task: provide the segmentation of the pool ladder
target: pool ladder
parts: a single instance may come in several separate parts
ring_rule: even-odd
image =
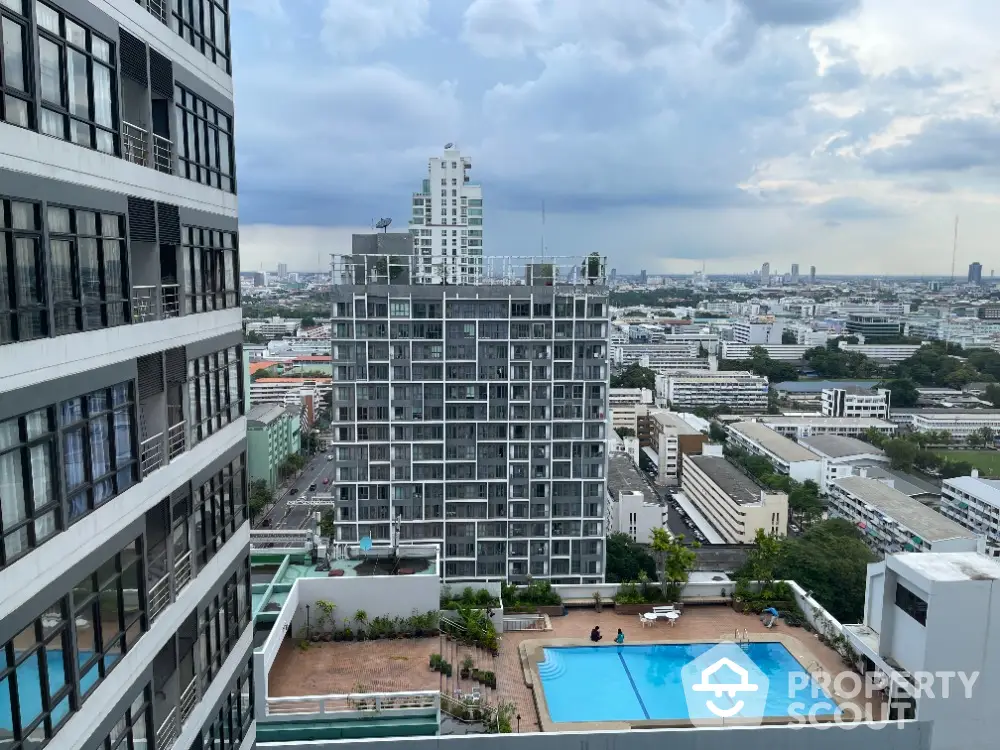
[[[742,632],[737,628],[735,632],[735,640],[736,642],[744,652],[747,652],[750,644],[750,636],[748,630],[744,629]]]

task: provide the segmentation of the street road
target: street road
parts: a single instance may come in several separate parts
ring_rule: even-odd
[[[313,494],[307,489],[312,483],[316,483],[316,493],[330,492],[333,478],[332,462],[326,460],[326,453],[318,453],[307,463],[300,475],[290,482],[285,482],[276,492],[276,502],[264,518],[270,522],[269,528],[295,530],[303,527],[309,522],[310,514],[316,510],[305,507],[288,507],[287,501],[297,499],[303,495],[309,496]],[[329,479],[331,484],[323,485],[323,479]],[[263,520],[259,527],[265,527]]]

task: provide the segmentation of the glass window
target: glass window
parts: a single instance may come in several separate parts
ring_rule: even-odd
[[[231,69],[230,65],[228,0],[178,0],[173,5],[173,27],[176,32],[196,49],[228,73]]]
[[[175,89],[176,122],[177,128],[176,136],[178,153],[180,158],[180,174],[186,178],[230,192],[235,192],[231,121],[228,116],[178,85]]]
[[[199,442],[239,417],[243,414],[242,383],[242,347],[231,347],[218,353],[189,360],[188,387],[188,422],[193,428],[193,441]]]
[[[40,208],[37,204],[0,198],[0,344],[35,339],[49,334],[49,323],[46,295],[45,265],[43,260],[41,239]]]
[[[239,256],[236,247],[237,233],[185,226],[183,235],[185,242],[183,249],[186,308],[189,313],[231,308],[239,305]]]
[[[128,321],[129,310],[125,293],[128,273],[123,234],[124,217],[113,214],[98,214],[84,210],[49,206],[46,215],[46,223],[49,231],[55,335],[122,325]]]
[[[72,523],[133,485],[138,477],[133,419],[135,409],[131,382],[93,392],[85,397],[66,400],[59,405],[60,438],[65,489],[67,494],[69,523]],[[121,393],[127,393],[127,398],[122,402]]]
[[[148,740],[152,720],[150,699],[151,685],[145,685],[125,712],[118,720],[107,737],[97,746],[97,750],[137,750],[148,747]]]
[[[0,541],[0,565],[6,565],[45,541],[62,528],[62,518],[55,476],[56,437],[52,409],[48,408],[0,422]]]
[[[48,135],[70,141],[85,147],[111,153],[115,152],[116,132],[113,115],[113,45],[87,28],[49,6],[39,3],[36,7],[42,108],[40,112],[40,131]]]
[[[9,15],[0,13],[0,120],[22,127],[30,127],[31,123],[29,115],[31,87],[28,62],[30,47],[27,43],[27,20],[13,13]],[[1,9],[8,9],[16,12],[20,10],[20,0],[11,0],[0,4]]]

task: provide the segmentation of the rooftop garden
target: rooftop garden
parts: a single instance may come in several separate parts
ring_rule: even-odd
[[[562,606],[562,599],[558,593],[554,591],[549,581],[532,581],[523,587],[509,584],[502,584],[501,594],[504,604],[505,612],[522,613],[536,613],[538,607]]]
[[[485,589],[477,590],[470,586],[465,588],[456,595],[450,587],[446,586],[441,589],[440,604],[440,610],[458,610],[463,607],[474,608],[499,608],[501,604],[500,599]]]

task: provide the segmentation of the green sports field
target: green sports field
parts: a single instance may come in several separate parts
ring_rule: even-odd
[[[949,450],[937,452],[939,456],[956,461],[967,461],[980,471],[981,475],[996,477],[1000,477],[1000,451]]]

